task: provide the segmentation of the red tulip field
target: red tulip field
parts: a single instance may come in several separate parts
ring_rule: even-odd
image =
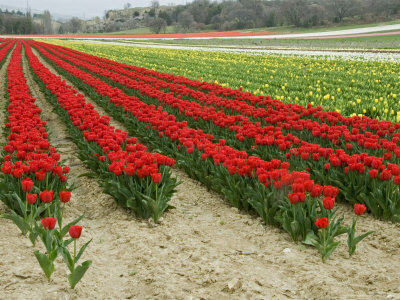
[[[15,299],[400,299],[400,124],[388,119],[364,115],[345,115],[310,103],[303,105],[225,85],[163,72],[129,64],[69,48],[67,42],[62,45],[28,39],[2,39],[0,43],[1,144],[0,161],[0,255],[0,299]]]

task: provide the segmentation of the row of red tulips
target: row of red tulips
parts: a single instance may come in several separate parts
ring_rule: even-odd
[[[168,203],[177,184],[176,178],[171,178],[169,166],[174,165],[175,160],[161,154],[149,152],[145,146],[137,142],[137,137],[129,137],[127,133],[115,128],[109,124],[110,118],[106,116],[100,116],[91,104],[86,102],[85,98],[59,77],[49,71],[37,58],[32,52],[29,45],[25,45],[28,59],[36,79],[40,84],[48,99],[53,104],[68,128],[72,137],[80,149],[80,157],[86,162],[88,166],[100,176],[100,180],[105,192],[113,196],[118,203],[133,210],[136,215],[145,218],[152,217],[157,222],[162,213],[168,208]]]
[[[250,153],[254,153],[264,158],[270,159],[274,157],[284,160],[288,159],[292,166],[299,170],[309,169],[313,176],[319,183],[338,185],[341,189],[341,197],[352,203],[364,202],[374,215],[388,219],[399,220],[400,200],[397,196],[399,189],[397,185],[400,181],[399,173],[400,167],[395,164],[384,165],[383,158],[366,153],[349,155],[346,150],[321,147],[317,144],[311,144],[290,134],[284,135],[281,128],[271,126],[261,127],[259,123],[254,123],[241,115],[229,116],[221,111],[215,112],[215,109],[192,102],[188,100],[183,100],[145,83],[145,77],[137,75],[136,79],[141,81],[135,81],[119,74],[120,68],[113,72],[97,67],[95,61],[85,62],[81,59],[71,58],[55,49],[58,47],[51,47],[51,51],[63,59],[69,61],[94,73],[128,87],[140,92],[140,95],[151,97],[150,99],[143,97],[144,101],[155,104],[159,102],[164,103],[164,109],[173,114],[180,120],[187,120],[192,127],[204,129],[213,128],[213,132],[226,139],[229,144],[239,148],[244,148]],[[382,175],[374,177],[364,173],[369,169],[373,173],[379,171]],[[69,68],[63,60],[53,59],[56,64]],[[395,149],[395,143],[386,141],[385,146]],[[370,180],[374,183],[360,186],[360,182],[364,183]],[[331,164],[333,168],[330,172],[324,172]],[[346,149],[351,150],[353,144],[348,143]],[[390,160],[390,152],[386,152],[385,157]],[[226,133],[219,129],[226,128]],[[254,139],[254,143],[250,141],[245,139]],[[236,132],[235,136],[230,131]],[[291,148],[290,152],[284,151]]]
[[[224,163],[227,169],[232,169],[233,174],[237,173],[242,175],[246,174],[251,177],[260,167],[265,168],[267,178],[273,178],[270,174],[266,172],[279,168],[281,163],[278,159],[273,162],[263,161],[257,157],[253,157],[251,162],[247,161],[248,156],[245,151],[239,151],[225,145],[223,139],[218,143],[213,143],[214,136],[211,134],[207,134],[201,130],[196,130],[188,127],[186,122],[177,122],[175,116],[169,114],[161,109],[161,107],[157,108],[153,105],[148,105],[138,99],[138,98],[127,95],[121,91],[112,87],[91,75],[80,70],[64,62],[56,57],[50,56],[53,60],[67,68],[69,73],[81,79],[103,96],[108,96],[111,103],[116,103],[117,106],[121,106],[135,116],[139,121],[147,123],[151,125],[153,130],[157,130],[159,138],[166,137],[172,140],[177,140],[179,148],[184,145],[189,155],[196,149],[202,152],[202,160],[211,157],[219,164]],[[275,180],[279,179],[289,169],[289,164],[283,164],[281,174],[274,175]],[[43,50],[39,47],[36,48],[43,54]],[[257,172],[263,172],[262,168]],[[177,149],[174,147],[173,152]]]
[[[75,225],[82,219],[83,215],[63,227],[64,205],[70,201],[71,192],[67,187],[67,176],[70,168],[60,163],[60,155],[50,144],[46,130],[46,122],[42,121],[40,117],[41,109],[35,105],[35,101],[30,92],[22,68],[21,45],[18,41],[13,51],[7,71],[7,90],[6,97],[8,101],[8,121],[5,125],[5,130],[8,134],[8,143],[4,146],[0,179],[2,193],[1,200],[10,208],[10,212],[0,216],[14,221],[24,235],[28,234],[34,246],[39,236],[46,248],[47,253],[41,253],[37,249],[34,253],[42,269],[49,280],[54,270],[54,262],[58,254],[62,254],[71,273],[67,276],[72,289],[78,283],[92,262],[88,260],[81,265],[76,265],[79,258],[75,254],[73,263],[67,246],[74,240],[76,250],[76,239],[80,237],[82,226]],[[1,51],[0,56],[5,61],[4,51],[8,51],[16,43],[12,43]],[[81,256],[90,241],[81,248]],[[69,231],[71,239],[64,238]],[[58,221],[59,229],[54,228]],[[42,218],[40,222],[36,221]]]
[[[121,69],[132,71],[136,74],[148,75],[156,79],[160,79],[168,83],[172,83],[187,93],[192,93],[186,87],[196,91],[200,91],[202,96],[206,90],[207,98],[213,98],[218,95],[222,97],[215,98],[220,102],[226,102],[224,97],[233,97],[233,100],[239,100],[242,102],[247,102],[258,108],[266,107],[262,110],[257,110],[261,115],[265,114],[266,109],[269,113],[265,115],[273,117],[265,121],[275,123],[285,121],[287,118],[286,113],[292,116],[296,120],[305,121],[302,129],[298,126],[298,122],[291,124],[292,128],[297,130],[313,130],[316,132],[318,128],[324,131],[321,134],[330,130],[332,135],[339,135],[345,137],[350,133],[357,134],[368,129],[380,136],[385,136],[390,135],[399,128],[399,124],[394,124],[388,121],[381,121],[366,117],[345,117],[334,111],[323,111],[321,107],[313,107],[310,105],[306,108],[300,105],[282,102],[276,99],[272,99],[268,96],[256,96],[250,93],[224,87],[217,84],[198,81],[187,78],[181,76],[177,76],[113,61],[60,46],[48,45],[66,53],[71,56],[78,58],[93,59],[96,63],[109,65]],[[238,101],[229,101],[230,104],[235,103],[236,107],[233,110],[237,111]],[[246,104],[240,109],[247,114],[245,108],[250,109]],[[123,71],[119,73],[132,77],[132,73],[127,73]],[[319,122],[311,124],[308,122],[310,118]],[[338,138],[333,136],[330,139],[334,140]],[[108,69],[110,67],[102,66]],[[282,116],[285,119],[281,120]]]
[[[353,141],[369,149],[383,149],[387,151],[395,151],[400,157],[400,147],[396,150],[399,132],[395,134],[393,142],[383,139],[378,140],[378,135],[366,134],[358,134],[356,129],[352,135],[346,126],[328,126],[325,122],[321,125],[317,122],[303,119],[294,113],[295,109],[289,105],[283,105],[284,109],[274,110],[270,105],[267,110],[263,108],[256,108],[241,101],[223,99],[219,97],[207,95],[201,92],[192,90],[173,83],[169,83],[138,73],[127,71],[122,67],[115,67],[97,60],[89,60],[85,56],[79,57],[74,53],[75,59],[61,53],[68,53],[61,48],[59,49],[54,47],[46,47],[57,51],[57,56],[84,67],[101,75],[112,79],[113,81],[133,89],[138,89],[138,81],[142,88],[140,92],[148,94],[160,89],[164,90],[173,91],[175,95],[185,96],[190,95],[190,102],[159,91],[157,98],[161,101],[178,108],[180,112],[188,116],[204,118],[212,121],[218,126],[230,127],[232,131],[237,131],[240,138],[247,137],[256,138],[256,144],[264,144],[270,142],[266,137],[271,135],[272,126],[264,127],[250,121],[246,115],[255,119],[265,120],[268,115],[276,119],[271,124],[279,123],[278,130],[284,132],[289,129],[306,132],[309,128],[310,133],[303,138],[296,139],[296,135],[289,137],[283,134],[275,133],[276,140],[280,140],[281,144],[285,143],[284,148],[304,141],[311,142],[314,136],[322,136],[330,141],[325,145],[339,144],[339,136],[343,134],[349,143],[343,145],[345,150],[352,150],[353,144],[349,141]],[[220,110],[215,111],[213,104],[217,107],[224,107],[229,110],[241,113],[231,116]],[[130,80],[118,74],[123,74],[135,80]],[[192,102],[194,101],[206,104],[202,105]],[[98,68],[89,69],[95,64]]]
[[[7,196],[3,198],[6,205],[11,209],[23,216],[24,206],[21,207],[15,197],[21,196],[21,179],[32,178],[36,183],[37,190],[54,190],[56,193],[67,188],[66,183],[67,178],[66,175],[69,171],[68,167],[63,168],[60,162],[60,154],[56,152],[55,148],[51,146],[48,140],[48,134],[46,131],[46,122],[43,122],[40,117],[41,109],[34,104],[35,100],[30,93],[22,69],[20,52],[22,46],[18,43],[13,53],[8,70],[7,75],[8,84],[7,88],[9,105],[8,106],[8,121],[5,125],[8,140],[6,145],[3,147],[4,155],[3,157],[4,161],[1,168],[2,174],[2,180]],[[56,207],[49,207],[50,211],[54,213]]]
[[[352,231],[341,225],[343,218],[335,218],[334,199],[339,189],[329,186],[321,186],[314,183],[307,172],[288,172],[289,164],[275,159],[270,162],[264,161],[257,157],[248,156],[246,152],[237,150],[225,145],[223,139],[216,143],[212,143],[213,136],[187,126],[187,122],[177,122],[174,116],[169,114],[160,107],[145,104],[137,98],[130,96],[83,71],[65,63],[56,57],[46,52],[40,46],[34,45],[45,58],[50,59],[67,70],[68,78],[86,92],[112,115],[126,124],[129,129],[138,133],[140,137],[154,147],[158,147],[177,158],[180,165],[184,167],[189,174],[226,196],[235,206],[255,209],[266,221],[282,227],[291,234],[294,241],[301,240],[318,248],[325,260],[339,244],[333,238],[338,235]],[[328,222],[325,227],[320,225],[320,218],[327,218]],[[323,193],[325,197],[323,201],[319,198]],[[355,242],[349,238],[349,245]]]
[[[124,75],[142,83],[149,84],[156,89],[161,89],[174,92],[174,95],[190,96],[190,100],[205,104],[205,107],[191,104],[190,109],[190,115],[197,116],[196,113],[202,115],[222,113],[212,109],[208,111],[210,105],[225,108],[224,112],[230,111],[240,113],[236,118],[227,117],[227,125],[239,125],[246,127],[245,121],[251,124],[246,116],[275,125],[278,123],[278,129],[292,133],[300,139],[296,142],[304,141],[328,147],[334,144],[336,148],[340,147],[344,150],[349,151],[353,149],[352,153],[356,154],[363,150],[371,149],[368,154],[384,156],[385,160],[400,156],[400,147],[396,147],[399,140],[400,133],[393,133],[399,128],[400,124],[394,124],[384,121],[379,122],[381,128],[376,135],[371,132],[360,133],[359,129],[346,126],[330,126],[324,122],[320,123],[309,119],[303,119],[302,117],[311,115],[316,111],[321,111],[321,108],[315,109],[310,107],[306,110],[303,106],[280,103],[275,110],[272,104],[265,109],[252,106],[243,101],[229,100],[213,95],[206,94],[197,90],[193,90],[181,85],[164,81],[141,73],[126,70],[123,65],[112,61],[102,62],[106,59],[97,60],[86,54],[80,55],[74,51],[66,48],[46,45],[48,49],[56,50],[61,59],[67,58],[72,62],[84,61],[115,73]],[[122,77],[113,77],[113,81],[129,86],[134,85],[134,81],[127,81]],[[178,101],[179,108],[182,112],[187,102],[181,100],[179,96],[177,101],[176,97],[174,104]],[[257,127],[258,140],[262,145],[264,132]],[[393,139],[380,138],[380,136],[390,137]],[[61,53],[67,54],[68,56],[59,55]],[[370,119],[371,123],[378,120]],[[71,60],[71,56],[77,60]],[[296,114],[298,110],[302,114]],[[313,137],[321,137],[316,139]]]

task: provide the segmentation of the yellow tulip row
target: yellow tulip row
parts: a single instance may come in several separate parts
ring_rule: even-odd
[[[246,91],[259,95],[267,95],[280,100],[305,105],[309,103],[313,105],[321,105],[324,109],[337,111],[346,116],[361,115],[382,119],[400,122],[400,102],[397,97],[400,93],[400,63],[372,61],[328,60],[328,59],[293,56],[267,55],[253,55],[200,51],[122,46],[103,44],[94,44],[82,42],[62,40],[45,41],[68,47],[79,51],[146,68],[203,81],[219,83],[224,86],[237,89],[241,87]]]

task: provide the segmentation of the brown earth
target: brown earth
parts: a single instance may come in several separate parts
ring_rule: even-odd
[[[322,263],[319,255],[315,249],[293,243],[284,231],[263,224],[261,219],[230,207],[226,200],[189,178],[180,169],[172,171],[182,183],[170,203],[177,208],[165,213],[159,225],[135,218],[132,213],[118,206],[112,198],[104,194],[95,180],[77,176],[88,171],[75,155],[77,148],[68,137],[65,127],[46,101],[31,78],[25,61],[24,66],[28,81],[38,106],[43,109],[42,118],[47,121],[51,142],[71,168],[69,183],[75,182],[77,187],[66,210],[66,218],[70,220],[84,213],[86,217],[81,222],[84,228],[80,243],[93,239],[82,259],[92,259],[93,264],[75,290],[70,289],[66,278],[67,270],[61,259],[56,262],[56,270],[50,282],[46,280],[33,254],[34,248],[11,221],[0,219],[0,299],[400,299],[400,225],[377,220],[368,215],[361,217],[358,223],[359,233],[371,230],[376,232],[359,245],[355,254],[350,258],[344,241],[326,263]],[[349,223],[353,214],[349,205],[338,205]],[[0,98],[4,101],[4,91],[5,65],[0,73]],[[114,122],[115,126],[123,128],[120,123]],[[7,210],[2,204],[0,210]]]

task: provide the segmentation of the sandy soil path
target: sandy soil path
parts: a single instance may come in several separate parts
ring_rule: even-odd
[[[7,220],[0,219],[0,299],[323,299],[400,299],[400,225],[379,221],[368,215],[359,219],[359,231],[376,230],[375,234],[362,243],[353,257],[349,258],[344,243],[324,265],[316,250],[293,244],[287,234],[278,229],[263,225],[261,219],[238,211],[230,207],[224,199],[189,178],[181,171],[174,169],[174,173],[182,182],[171,202],[176,208],[165,213],[160,225],[155,226],[149,221],[136,219],[131,213],[116,205],[113,199],[102,193],[96,181],[88,178],[77,178],[78,174],[88,172],[75,155],[76,148],[69,139],[64,126],[45,101],[37,87],[26,71],[29,84],[37,101],[37,105],[44,109],[42,116],[50,129],[50,139],[71,167],[70,182],[75,181],[78,186],[66,211],[66,218],[71,219],[82,213],[86,214],[83,224],[82,242],[92,238],[92,242],[85,253],[84,258],[93,260],[93,265],[75,290],[70,290],[65,275],[67,270],[61,262],[57,262],[56,271],[49,284],[46,280],[36,261],[29,240],[21,236],[16,226]],[[347,205],[341,205],[341,209],[350,221],[351,210]],[[0,74],[0,79],[4,80],[4,67]],[[4,90],[1,85],[0,94],[2,102]]]

